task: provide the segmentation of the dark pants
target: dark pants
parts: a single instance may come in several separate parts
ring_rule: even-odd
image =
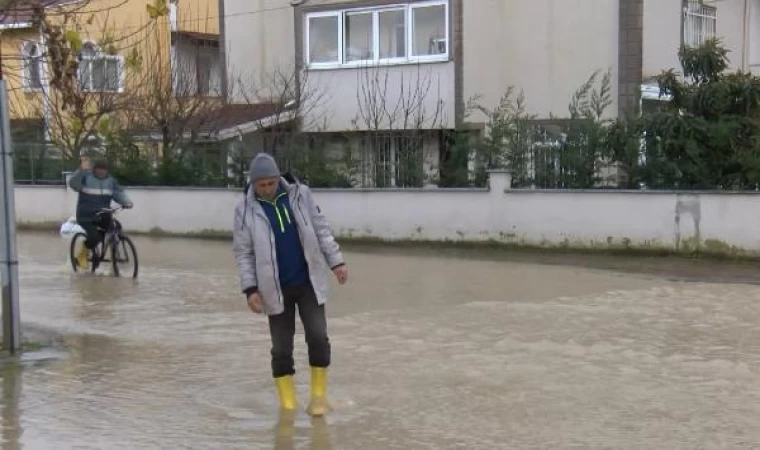
[[[93,216],[77,216],[77,224],[87,233],[87,239],[85,244],[88,249],[94,249],[104,237],[104,230],[106,230],[110,224],[111,215],[107,213]]]
[[[324,305],[319,305],[314,290],[310,284],[300,286],[290,287],[283,289],[284,303],[284,313],[268,317],[272,344],[272,372],[274,378],[295,374],[293,354],[294,346],[295,322],[295,312],[297,307],[305,333],[305,339],[307,344],[310,366],[315,367],[329,367],[331,355],[331,348],[327,332],[327,325]]]

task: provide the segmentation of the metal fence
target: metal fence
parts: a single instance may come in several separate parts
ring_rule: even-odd
[[[131,145],[98,149],[97,154],[108,162],[113,175],[124,185],[141,186],[153,185],[160,186],[202,186],[225,187],[232,183],[227,152],[224,148],[217,145],[196,145],[185,149],[179,157],[159,159],[151,148],[141,148]],[[29,185],[64,185],[66,173],[75,171],[79,164],[77,159],[67,158],[57,147],[37,142],[14,142],[14,175],[16,184]]]
[[[13,145],[15,183],[20,184],[47,185],[61,185],[65,183],[65,172],[75,169],[71,162],[64,159],[60,150],[52,146],[36,142],[14,142]]]
[[[139,148],[131,145],[102,150],[103,157],[108,160],[113,174],[124,186],[173,186],[242,187],[247,179],[249,162],[256,152],[264,150],[274,153],[282,171],[288,171],[314,187],[419,188],[430,184],[445,187],[485,186],[487,170],[492,164],[483,143],[471,134],[461,142],[453,142],[444,131],[404,132],[297,133],[265,137],[256,145],[240,148],[229,143],[190,144],[169,158],[159,156],[159,151],[149,146]],[[520,146],[504,150],[513,173],[514,186],[518,188],[587,188],[596,186],[603,163],[592,155],[584,155],[585,149],[571,145],[562,134],[553,133],[550,127],[540,125],[531,127],[531,137]],[[79,163],[63,157],[59,149],[39,143],[19,142],[14,144],[16,184],[60,185],[64,183],[65,172],[75,171]]]
[[[473,131],[458,135],[450,131],[408,132],[296,133],[264,137],[256,143],[235,146],[233,141],[188,145],[168,158],[151,146],[124,145],[103,150],[103,156],[109,161],[112,174],[125,186],[155,186],[242,187],[247,180],[250,161],[256,152],[264,150],[274,153],[282,171],[289,171],[308,184],[320,188],[418,188],[433,184],[442,187],[485,187],[489,168],[508,167],[512,173],[513,187],[519,189],[590,189],[639,188],[638,179],[656,180],[664,163],[656,159],[639,157],[626,165],[611,160],[602,135],[605,129],[598,124],[579,121],[527,121],[520,129],[495,148],[484,139],[482,132]],[[14,164],[16,184],[63,185],[65,173],[76,170],[78,162],[62,157],[62,151],[39,142],[14,142]],[[678,188],[677,178],[652,184],[650,188]],[[642,144],[641,152],[648,151]]]
[[[376,131],[329,133],[290,133],[264,137],[260,146],[249,150],[242,158],[249,161],[255,151],[266,150],[274,154],[282,170],[291,172],[314,187],[412,188],[421,187],[430,182],[439,174],[430,168],[436,168],[440,159],[440,132]]]
[[[616,165],[604,157],[605,150],[602,135],[603,129],[594,121],[574,120],[547,120],[528,123],[524,130],[525,138],[517,140],[517,144],[507,150],[506,159],[513,175],[513,188],[575,189],[612,188],[618,186],[621,176]]]

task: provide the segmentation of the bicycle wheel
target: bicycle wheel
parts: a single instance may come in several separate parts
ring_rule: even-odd
[[[136,278],[138,274],[138,258],[135,246],[129,237],[120,235],[112,243],[111,247],[113,270],[114,276],[118,277],[122,275]]]
[[[76,273],[81,270],[78,260],[78,255],[82,248],[84,248],[87,238],[86,234],[82,233],[78,233],[73,236],[71,240],[70,251],[70,261],[72,265],[73,271]]]

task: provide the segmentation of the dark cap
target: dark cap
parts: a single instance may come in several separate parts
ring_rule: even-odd
[[[92,166],[93,170],[101,169],[108,170],[108,165],[106,161],[104,160],[99,159],[99,160],[94,161]]]

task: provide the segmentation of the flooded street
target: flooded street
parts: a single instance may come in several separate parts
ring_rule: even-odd
[[[20,234],[21,321],[63,335],[64,352],[57,358],[2,371],[1,437],[4,449],[130,448],[265,449],[541,449],[548,448],[633,449],[760,449],[760,286],[740,283],[684,282],[650,274],[614,272],[569,265],[430,256],[417,252],[346,252],[352,279],[346,287],[335,287],[327,309],[334,356],[329,389],[335,411],[323,421],[313,422],[301,411],[293,428],[277,427],[277,402],[270,372],[267,320],[251,314],[239,292],[230,242],[135,238],[140,258],[139,281],[73,274],[66,260],[67,243],[55,234]],[[295,342],[300,407],[308,401],[308,367],[301,325]]]

